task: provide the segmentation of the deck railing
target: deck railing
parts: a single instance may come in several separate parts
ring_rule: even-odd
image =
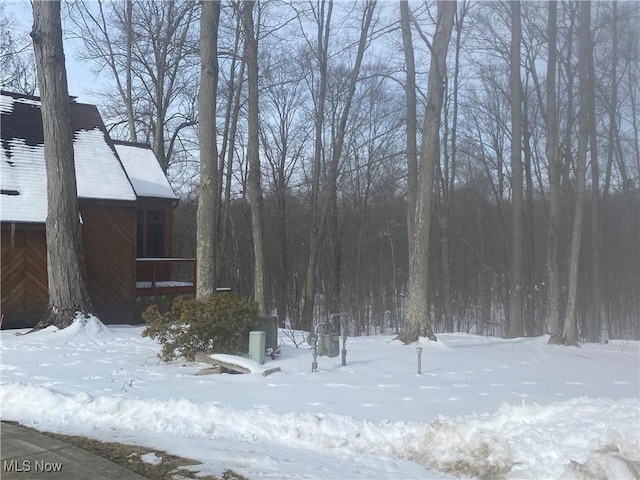
[[[196,288],[196,258],[136,258],[136,293],[137,297],[162,295],[195,294]]]

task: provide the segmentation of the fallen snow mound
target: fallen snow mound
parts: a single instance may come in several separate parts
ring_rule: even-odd
[[[4,416],[28,423],[29,418],[20,418],[26,404],[37,403],[37,409],[47,409],[52,413],[42,427],[61,425],[98,429],[125,429],[193,437],[241,439],[246,442],[272,442],[292,447],[354,455],[375,455],[417,462],[427,467],[454,475],[484,478],[538,478],[541,471],[553,478],[637,478],[640,462],[640,446],[637,435],[639,416],[636,399],[619,400],[579,398],[545,405],[502,406],[495,414],[466,415],[451,419],[439,417],[429,424],[402,422],[374,422],[358,420],[343,415],[302,413],[278,414],[265,409],[246,411],[218,407],[212,403],[195,403],[185,399],[161,401],[102,396],[94,397],[85,393],[65,394],[41,387],[19,384],[0,384],[0,398]],[[611,420],[626,427],[611,428]]]

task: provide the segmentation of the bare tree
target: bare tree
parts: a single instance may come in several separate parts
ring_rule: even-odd
[[[243,81],[246,64],[239,52],[242,35],[242,20],[241,15],[235,7],[233,10],[235,19],[234,30],[234,43],[233,50],[227,83],[227,94],[224,127],[222,137],[219,164],[219,172],[221,180],[219,187],[219,198],[221,199],[220,212],[218,219],[218,230],[220,238],[218,243],[217,258],[223,258],[224,249],[231,232],[230,221],[231,192],[234,169],[234,158],[235,144],[242,103]],[[217,266],[216,277],[220,278],[223,261],[218,261]]]
[[[0,2],[0,84],[3,88],[31,95],[35,92],[37,85],[36,69],[35,69],[32,46],[28,36],[17,33],[15,26],[17,21],[13,15],[9,16],[5,15],[5,4]]]
[[[308,257],[304,288],[304,301],[301,316],[301,327],[310,330],[313,326],[313,315],[317,285],[317,270],[321,239],[323,231],[320,195],[320,186],[321,164],[323,153],[323,142],[325,107],[325,101],[327,86],[327,74],[329,39],[333,2],[327,2],[320,0],[314,11],[317,28],[317,40],[315,46],[316,59],[318,66],[317,94],[314,106],[314,123],[315,127],[314,140],[314,150],[311,187],[311,225],[308,244]]]
[[[589,319],[586,333],[587,341],[592,342],[599,342],[601,334],[601,302],[602,298],[601,285],[601,249],[600,192],[600,175],[597,146],[597,137],[595,111],[596,94],[595,89],[595,76],[592,41],[589,37],[587,48],[591,51],[586,56],[588,72],[586,93],[588,100],[588,128],[591,174],[592,179],[590,240],[591,244],[590,253],[590,306]],[[616,40],[614,38],[614,51]],[[617,61],[614,57],[613,62]]]
[[[331,160],[328,168],[327,183],[328,194],[326,207],[328,230],[333,262],[331,276],[331,287],[328,292],[328,304],[330,312],[338,312],[342,311],[341,299],[342,267],[341,241],[339,233],[338,190],[338,182],[341,171],[341,163],[348,120],[351,114],[353,99],[359,77],[365,51],[369,43],[369,38],[373,15],[376,9],[376,1],[366,1],[360,23],[360,32],[357,50],[353,66],[348,75],[347,88],[344,96],[340,96],[341,110],[337,113],[337,125],[332,127],[331,151]]]
[[[522,336],[524,332],[522,267],[523,259],[523,172],[521,155],[522,151],[522,87],[520,75],[521,33],[520,2],[511,0],[511,46],[510,69],[511,139],[511,159],[512,211],[509,288],[509,325],[507,336],[512,337]]]
[[[416,78],[414,51],[411,28],[411,15],[408,0],[400,0],[400,17],[406,73],[406,80],[404,86],[406,98],[406,131],[407,145],[406,149],[407,165],[407,195],[408,213],[407,220],[409,245],[413,243],[416,200],[417,194],[418,168],[417,141],[417,111]]]
[[[266,296],[264,244],[263,231],[263,200],[261,184],[261,176],[259,152],[258,76],[258,48],[257,39],[254,30],[253,9],[255,1],[251,0],[245,0],[243,4],[242,12],[243,20],[245,47],[245,61],[247,66],[248,80],[248,138],[247,153],[249,169],[248,178],[248,188],[251,211],[251,219],[254,259],[254,274],[253,278],[254,294],[254,299],[260,307],[262,312],[266,314]]]
[[[288,200],[290,196],[290,182],[308,146],[308,140],[312,131],[306,122],[306,118],[302,118],[304,105],[302,81],[302,73],[297,62],[292,62],[291,53],[279,52],[275,54],[267,54],[262,56],[266,63],[262,70],[261,78],[264,83],[260,115],[260,134],[262,149],[269,166],[272,194],[275,198],[276,204],[272,229],[277,246],[278,260],[273,275],[275,281],[272,289],[280,325],[285,325],[290,285],[288,242]]]
[[[38,324],[36,330],[51,324],[63,329],[70,325],[78,312],[88,314],[92,312],[92,304],[87,287],[78,202],[74,159],[73,138],[70,116],[70,101],[68,92],[59,1],[35,1],[33,5],[34,24],[31,34],[33,40],[41,99],[41,107],[44,136],[44,154],[47,173],[47,194],[48,208],[46,224],[49,305],[48,312]]]
[[[454,18],[455,39],[454,66],[451,91],[451,98],[452,122],[450,131],[448,123],[448,108],[445,108],[444,117],[445,136],[443,146],[444,153],[440,162],[436,163],[436,180],[437,194],[435,200],[435,205],[440,233],[440,248],[442,268],[441,297],[444,314],[444,327],[447,332],[452,332],[454,328],[454,318],[451,287],[451,258],[449,249],[450,237],[450,217],[456,178],[457,156],[460,73],[460,59],[464,21],[471,5],[468,1],[457,3]]]
[[[551,336],[550,343],[559,343],[562,327],[561,319],[562,305],[559,257],[560,239],[560,179],[559,156],[558,116],[556,98],[557,41],[557,2],[548,2],[548,36],[547,87],[546,125],[547,135],[546,149],[548,160],[549,194],[549,225],[547,259],[547,264],[549,284],[549,320]]]
[[[77,27],[85,48],[80,55],[81,59],[95,62],[95,71],[106,71],[114,79],[115,91],[104,92],[107,102],[105,110],[109,124],[115,127],[124,122],[129,140],[141,139],[152,144],[153,151],[165,173],[171,162],[178,139],[183,130],[196,124],[191,102],[194,98],[196,88],[193,79],[197,77],[193,71],[197,56],[197,40],[192,27],[197,18],[198,2],[106,2],[102,0],[94,4],[90,2],[73,2],[71,10],[71,19]]]
[[[420,335],[436,340],[429,318],[429,307],[427,299],[428,261],[429,236],[433,190],[433,178],[435,165],[439,158],[440,152],[439,131],[446,72],[446,57],[452,30],[456,6],[454,2],[438,1],[436,27],[431,47],[431,56],[428,81],[427,101],[423,129],[421,159],[419,170],[417,199],[415,215],[415,229],[414,242],[410,251],[409,266],[409,291],[407,305],[406,319],[399,337],[405,343],[416,341]]]
[[[576,308],[578,280],[578,270],[580,258],[580,250],[582,238],[582,227],[584,215],[584,201],[586,186],[586,162],[590,133],[590,117],[593,113],[591,107],[592,103],[589,97],[590,88],[589,83],[592,79],[592,74],[589,67],[592,63],[593,48],[591,34],[591,3],[587,1],[580,5],[579,44],[579,55],[580,61],[578,66],[580,107],[579,114],[578,149],[575,168],[575,198],[574,215],[571,236],[569,263],[569,273],[567,291],[567,305],[561,337],[558,343],[566,345],[573,345],[577,343]]]
[[[215,293],[216,283],[217,218],[219,207],[218,187],[220,182],[218,168],[218,145],[216,124],[218,83],[218,32],[221,6],[219,1],[203,2],[200,29],[201,72],[200,77],[200,88],[198,100],[199,112],[200,170],[200,183],[197,216],[197,298],[202,299]]]

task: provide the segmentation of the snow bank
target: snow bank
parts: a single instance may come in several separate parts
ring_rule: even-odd
[[[429,424],[402,422],[368,422],[341,415],[301,413],[277,414],[265,409],[245,411],[219,407],[211,403],[197,403],[184,399],[156,401],[104,396],[94,397],[85,393],[64,394],[51,389],[21,384],[0,384],[1,416],[49,430],[65,424],[67,428],[103,431],[113,429],[179,436],[241,440],[245,442],[272,442],[291,447],[355,455],[373,455],[417,462],[427,467],[458,476],[524,478],[581,478],[586,471],[603,478],[635,478],[640,461],[638,433],[639,415],[636,400],[577,399],[545,405],[502,406],[495,414],[468,415],[452,419],[441,417]],[[602,477],[602,471],[616,476]]]

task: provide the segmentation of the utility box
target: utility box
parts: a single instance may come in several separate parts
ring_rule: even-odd
[[[320,333],[318,340],[318,355],[323,356],[327,356],[331,358],[335,357],[339,355],[339,335],[331,333]]]
[[[266,333],[261,330],[257,331],[249,331],[249,357],[260,364],[264,364],[265,360],[265,347]]]
[[[274,353],[277,349],[278,345],[278,321],[276,316],[269,316],[267,317],[261,317],[258,329],[264,331],[266,335],[265,346],[265,350],[270,350]]]

